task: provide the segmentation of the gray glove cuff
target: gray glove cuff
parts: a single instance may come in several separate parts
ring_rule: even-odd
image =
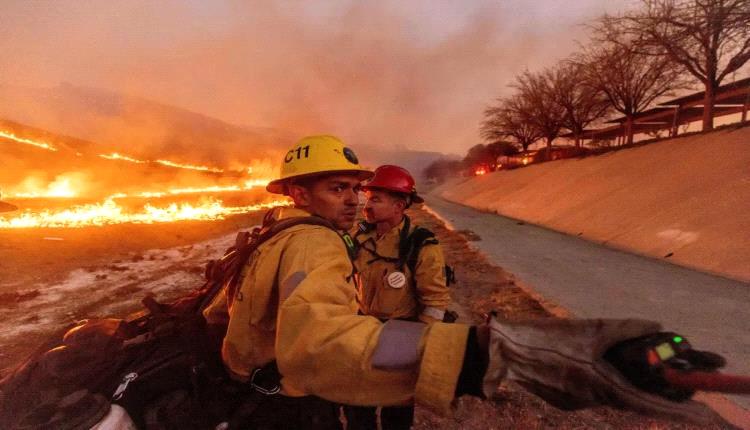
[[[492,318],[489,323],[490,329],[490,359],[483,386],[486,395],[492,394],[501,380],[512,380],[560,409],[575,409],[600,405],[607,405],[619,408],[634,410],[645,414],[672,418],[702,424],[717,422],[717,414],[702,404],[691,401],[677,403],[640,390],[631,384],[611,365],[602,357],[609,348],[622,341],[661,331],[657,322],[632,319],[561,319],[553,318],[516,322],[502,321]]]

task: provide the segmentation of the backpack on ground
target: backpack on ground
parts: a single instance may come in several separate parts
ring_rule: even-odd
[[[53,336],[20,365],[0,381],[0,428],[5,430],[36,429],[90,429],[109,413],[113,404],[123,407],[137,427],[144,429],[171,429],[214,428],[217,423],[228,421],[250,391],[248,386],[230,381],[221,363],[220,350],[223,331],[208,331],[202,312],[225,287],[230,290],[237,287],[241,271],[256,248],[282,230],[301,224],[321,225],[336,230],[329,222],[319,217],[302,217],[273,221],[267,216],[262,227],[238,234],[235,245],[228,249],[222,258],[209,262],[205,274],[206,282],[193,292],[171,303],[160,303],[148,295],[143,301],[145,309],[122,319],[98,319],[86,320],[65,329]]]

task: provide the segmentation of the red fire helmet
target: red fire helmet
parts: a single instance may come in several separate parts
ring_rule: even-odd
[[[382,165],[375,170],[373,178],[363,184],[362,189],[366,191],[368,189],[380,189],[409,195],[413,203],[421,203],[424,201],[417,193],[415,186],[415,180],[407,170],[398,166],[392,165]]]

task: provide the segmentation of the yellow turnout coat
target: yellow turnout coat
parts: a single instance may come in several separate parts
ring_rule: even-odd
[[[362,313],[384,319],[408,319],[426,322],[442,321],[444,313],[451,301],[450,293],[446,283],[444,255],[439,244],[425,244],[418,254],[414,274],[405,263],[399,271],[397,260],[399,256],[399,244],[402,231],[406,226],[404,220],[379,238],[375,230],[355,236],[360,247],[356,260],[356,266],[360,275],[359,300]],[[409,226],[410,233],[414,231],[414,226]]]
[[[209,323],[229,317],[227,334],[223,342],[222,357],[229,372],[238,380],[247,380],[254,369],[275,360],[282,375],[282,393],[291,396],[315,395],[331,401],[357,405],[400,405],[414,401],[441,411],[447,411],[453,398],[465,351],[469,327],[463,324],[425,323],[395,320],[383,323],[376,318],[357,314],[356,289],[352,263],[341,237],[327,227],[301,224],[284,230],[258,247],[245,268],[237,294],[228,305],[226,295],[222,295],[204,312]],[[310,215],[306,212],[293,208],[285,208],[277,213],[277,219]]]

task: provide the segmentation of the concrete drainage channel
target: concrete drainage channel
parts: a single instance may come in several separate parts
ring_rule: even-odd
[[[750,284],[703,273],[656,260],[615,250],[577,238],[493,214],[484,213],[428,195],[426,210],[445,222],[446,226],[455,231],[470,231],[472,236],[482,239],[470,242],[492,261],[520,279],[520,284],[542,302],[545,307],[556,315],[572,314],[581,317],[634,317],[661,321],[668,329],[686,335],[697,348],[714,351],[727,357],[726,373],[750,374],[750,332],[746,329],[750,316]],[[700,397],[743,427],[750,427],[750,397],[730,396],[731,402],[714,394]]]

